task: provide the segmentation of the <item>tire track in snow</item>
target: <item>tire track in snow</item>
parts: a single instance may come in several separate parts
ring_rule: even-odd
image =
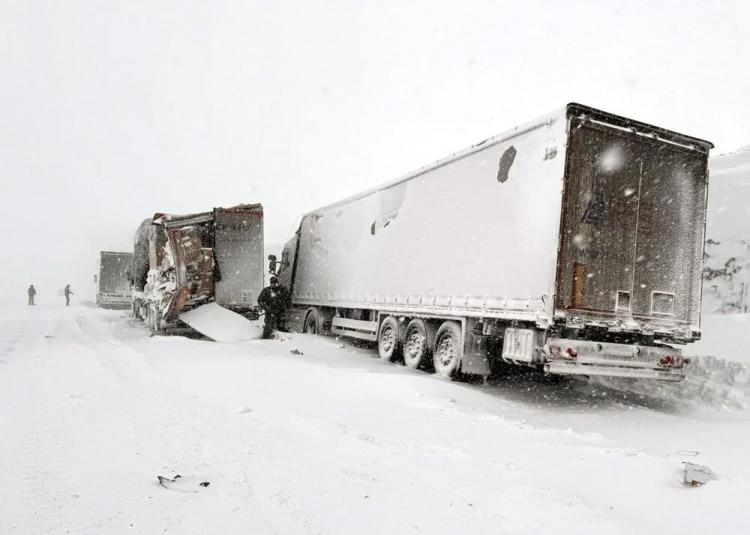
[[[78,499],[81,494],[81,475],[75,473],[65,426],[65,407],[49,392],[54,392],[54,374],[44,373],[47,369],[56,367],[54,352],[50,352],[50,344],[62,323],[42,307],[34,317],[23,320],[23,334],[18,336],[19,346],[15,351],[16,361],[9,383],[4,387],[3,420],[7,425],[2,435],[13,436],[13,441],[5,441],[3,476],[6,482],[2,503],[13,515],[12,529],[18,529],[22,533],[68,533],[79,532],[74,520],[82,515]],[[12,515],[2,514],[8,520]]]

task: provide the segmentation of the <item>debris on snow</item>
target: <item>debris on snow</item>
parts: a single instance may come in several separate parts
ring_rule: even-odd
[[[247,341],[259,338],[260,334],[254,324],[241,315],[214,303],[210,303],[180,314],[179,318],[195,330],[218,342],[232,342]]]
[[[170,483],[174,483],[179,479],[182,477],[178,474],[177,474],[172,478],[168,478],[164,476],[158,475],[157,476],[158,481],[161,486],[167,488],[171,488],[167,485]]]
[[[694,464],[695,463],[685,462],[684,483],[692,487],[700,486],[715,478],[713,471],[708,467],[704,465]]]
[[[157,475],[159,485],[169,490],[190,493],[196,493],[200,490],[195,488],[197,479],[191,478],[184,478],[179,474],[177,474],[171,478],[165,476]],[[197,486],[205,488],[209,486],[211,482],[205,481],[198,481]]]
[[[294,350],[290,350],[290,354],[295,355],[303,355],[305,354],[301,351],[297,349],[292,349]]]

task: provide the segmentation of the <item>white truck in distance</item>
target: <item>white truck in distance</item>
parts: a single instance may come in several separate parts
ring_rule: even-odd
[[[671,380],[683,380],[685,371],[680,346],[700,338],[700,305],[710,142],[577,104],[569,104],[559,111],[478,144],[385,185],[305,214],[279,260],[279,277],[292,293],[291,326],[299,330],[377,341],[380,357],[391,360],[402,357],[407,366],[432,368],[447,379],[462,373],[486,375],[502,363],[532,366],[551,374],[596,375]]]

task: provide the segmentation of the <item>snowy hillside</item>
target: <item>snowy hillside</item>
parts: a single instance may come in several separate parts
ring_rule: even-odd
[[[750,234],[750,148],[710,159],[710,181],[706,235],[707,239],[704,274],[704,312],[715,313],[747,312],[750,308]]]

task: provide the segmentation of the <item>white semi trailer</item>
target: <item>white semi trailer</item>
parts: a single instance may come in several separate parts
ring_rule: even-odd
[[[552,374],[600,375],[668,380],[683,380],[685,371],[680,346],[700,338],[700,304],[707,190],[707,159],[712,143],[577,104],[569,104],[559,111],[478,144],[392,182],[304,215],[298,230],[284,248],[278,275],[292,293],[291,325],[297,329],[377,341],[381,358],[393,360],[401,356],[410,367],[427,367],[448,378],[462,373],[488,375],[496,362],[533,366]]]

